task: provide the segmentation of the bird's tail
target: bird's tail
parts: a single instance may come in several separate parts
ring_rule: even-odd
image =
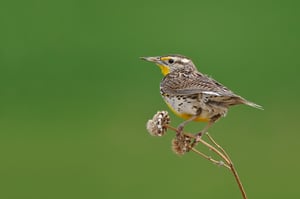
[[[244,99],[242,103],[249,106],[262,110],[264,110],[262,106],[259,105],[249,101],[245,100]]]

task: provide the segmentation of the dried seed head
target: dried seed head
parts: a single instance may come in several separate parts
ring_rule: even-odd
[[[161,136],[165,134],[167,130],[167,129],[166,125],[170,123],[170,118],[167,111],[158,111],[153,117],[151,120],[148,120],[146,127],[149,133],[153,136]]]
[[[188,152],[190,144],[191,144],[191,138],[185,135],[179,135],[173,139],[172,142],[172,148],[173,152],[174,152],[178,155],[183,155],[187,152]]]

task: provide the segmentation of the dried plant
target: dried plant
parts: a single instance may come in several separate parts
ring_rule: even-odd
[[[172,149],[175,153],[179,155],[183,155],[191,151],[217,165],[225,167],[231,171],[237,183],[242,195],[243,199],[247,199],[246,193],[236,170],[228,154],[212,137],[212,136],[205,132],[206,138],[207,136],[208,141],[204,141],[202,136],[200,137],[190,133],[184,132],[178,133],[178,129],[169,125],[170,123],[170,118],[167,111],[158,111],[151,120],[147,121],[147,129],[149,133],[153,136],[161,136],[165,134],[168,129],[175,132],[175,137],[172,141]],[[195,148],[198,144],[202,144],[213,152],[218,156],[219,156],[219,160],[207,155]]]

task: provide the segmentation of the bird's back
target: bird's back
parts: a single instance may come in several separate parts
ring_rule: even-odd
[[[197,71],[184,72],[180,71],[175,71],[165,76],[161,83],[160,87],[161,93],[164,99],[169,106],[177,115],[191,115],[189,116],[197,115],[201,118],[200,121],[205,120],[211,120],[218,117],[225,116],[229,106],[240,104],[244,104],[258,108],[260,108],[260,106],[248,101],[241,97],[235,94],[230,90],[215,80]]]

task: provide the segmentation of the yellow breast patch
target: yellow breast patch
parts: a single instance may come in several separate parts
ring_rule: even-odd
[[[189,119],[194,115],[183,113],[181,113],[175,110],[170,104],[166,102],[166,103],[170,109],[171,109],[173,113],[177,115],[177,116],[182,118],[185,119]],[[198,117],[193,121],[204,122],[209,122],[210,119],[208,118],[204,118],[200,116]]]

